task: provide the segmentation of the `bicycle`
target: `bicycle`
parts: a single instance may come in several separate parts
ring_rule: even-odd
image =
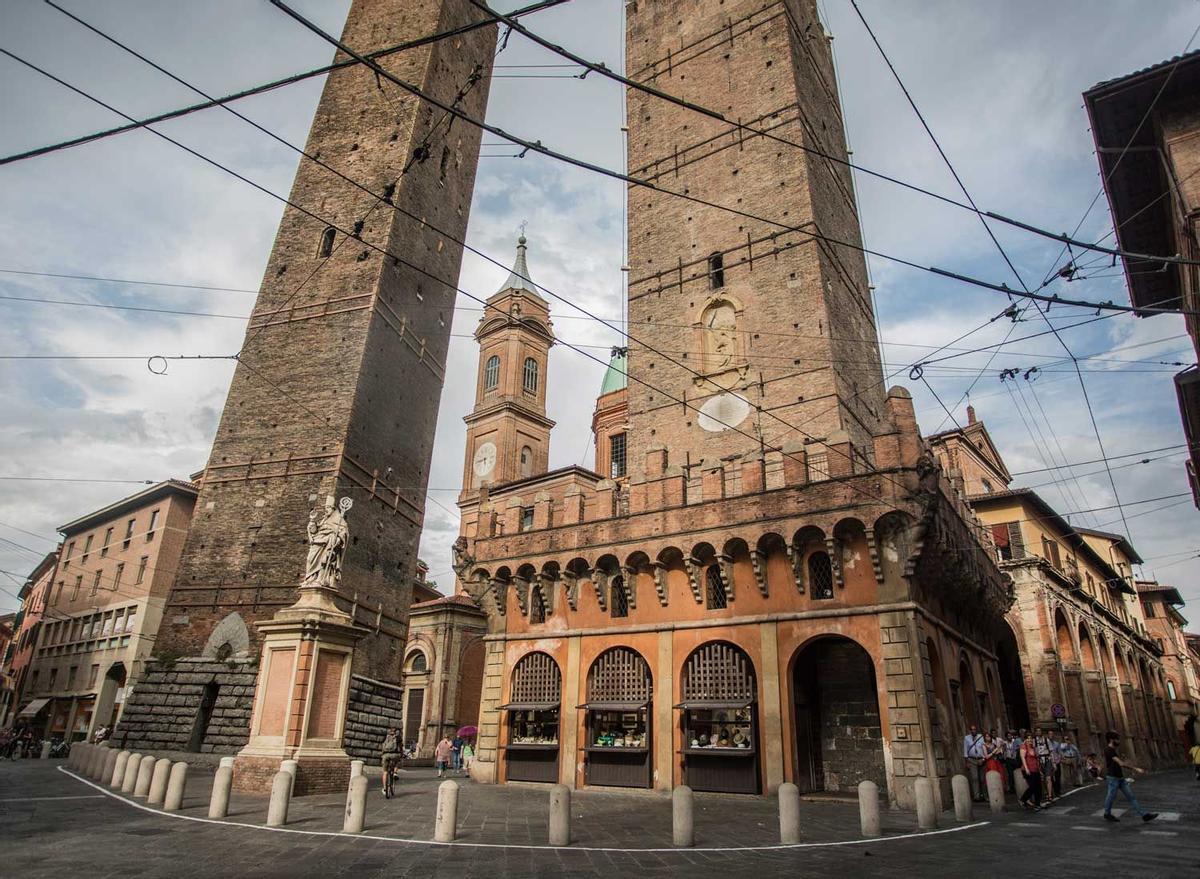
[[[383,778],[383,791],[385,799],[391,799],[394,795],[394,786],[395,778],[402,756],[398,753],[383,754],[382,762]]]

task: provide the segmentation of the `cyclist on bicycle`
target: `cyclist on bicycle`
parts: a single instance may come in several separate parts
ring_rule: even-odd
[[[381,747],[381,764],[383,776],[383,793],[386,798],[391,798],[394,792],[394,779],[395,773],[401,762],[401,751],[399,729],[389,728]]]

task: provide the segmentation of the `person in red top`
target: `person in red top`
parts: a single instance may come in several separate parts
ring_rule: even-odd
[[[1041,810],[1042,783],[1041,770],[1041,765],[1034,740],[1032,736],[1027,736],[1019,751],[1019,758],[1020,766],[1028,787],[1020,799],[1021,805],[1026,808],[1030,807],[1029,799],[1033,800],[1032,807],[1036,812]]]
[[[448,736],[444,735],[436,747],[435,752],[435,759],[437,771],[437,775],[440,779],[449,766],[452,758],[453,744]]]

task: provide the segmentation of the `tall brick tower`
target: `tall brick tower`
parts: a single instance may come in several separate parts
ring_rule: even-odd
[[[807,444],[813,466],[827,465],[824,444],[849,444],[859,454],[867,454],[881,421],[885,396],[865,264],[861,252],[826,242],[816,235],[858,245],[860,234],[851,175],[846,167],[780,142],[752,135],[639,91],[628,89],[629,173],[657,184],[802,230],[792,231],[638,187],[629,192],[630,469],[635,480],[651,446],[669,447],[672,462],[691,470],[760,450],[760,444],[798,449]],[[845,138],[830,48],[812,0],[657,0],[628,3],[628,77],[726,114],[730,119],[834,156],[846,155]],[[686,400],[701,410],[686,409],[674,400]],[[670,357],[647,350],[642,340]]]
[[[343,607],[369,634],[355,652],[351,712],[363,688],[398,681],[434,434],[461,258],[460,241],[466,232],[481,133],[380,79],[365,66],[355,65],[330,73],[308,137],[307,152],[368,189],[374,196],[306,158],[300,162],[290,200],[321,220],[291,206],[285,210],[209,459],[177,580],[154,650],[157,657],[126,708],[121,731],[132,746],[232,751],[246,742],[254,671],[237,665],[258,658],[254,624],[294,601],[306,554],[306,523],[328,498],[350,497],[354,504],[340,590]],[[481,118],[486,105],[495,40],[495,27],[489,26],[380,58],[383,67],[432,96]],[[344,43],[364,53],[459,27],[482,17],[467,0],[353,0],[343,34]],[[347,749],[353,751],[354,724],[348,726]]]

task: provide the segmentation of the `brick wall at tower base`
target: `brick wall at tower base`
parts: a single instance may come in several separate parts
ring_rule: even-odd
[[[185,751],[189,749],[198,713],[207,687],[213,683],[217,688],[217,695],[199,748],[201,752],[233,754],[245,745],[249,735],[250,717],[258,670],[256,662],[182,659],[173,662],[155,661],[147,664],[145,672],[131,694],[119,721],[116,738],[122,747],[144,750]]]
[[[402,728],[402,691],[400,687],[352,674],[343,744],[345,751],[354,758],[367,760],[370,765],[380,758],[380,747],[389,727]]]
[[[817,676],[822,683],[823,701],[821,708],[821,747],[828,754],[824,769],[825,789],[831,791],[855,791],[859,782],[869,779],[886,791],[887,779],[883,771],[882,738],[878,701],[872,666],[859,660],[860,648],[847,642],[830,645],[817,664]]]
[[[301,762],[292,792],[292,797],[341,791],[348,789],[350,777],[349,761],[336,759],[305,760]],[[246,793],[269,794],[276,774],[280,771],[280,760],[269,757],[239,757],[234,763],[233,780],[233,790]]]

